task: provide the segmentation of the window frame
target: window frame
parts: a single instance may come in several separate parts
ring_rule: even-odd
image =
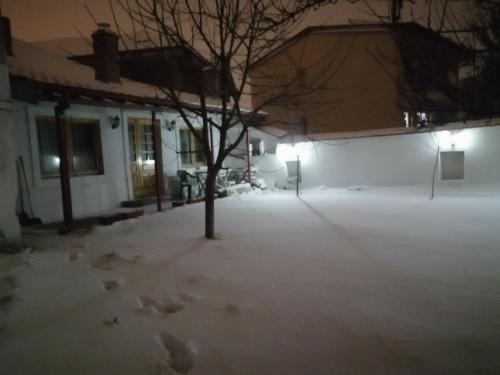
[[[99,118],[92,118],[71,116],[67,116],[66,118],[68,129],[66,136],[66,142],[68,149],[69,163],[68,167],[70,177],[91,176],[104,175],[104,166],[102,152],[101,124]],[[94,155],[96,162],[96,169],[81,171],[75,171],[74,162],[73,126],[80,125],[92,127],[92,135],[94,142]],[[42,147],[40,139],[40,127],[45,125],[39,123],[40,120],[53,123],[56,128],[57,126],[55,116],[47,115],[35,115],[35,127],[37,135],[40,175],[42,180],[54,179],[60,177],[60,172],[54,173],[47,173],[44,169],[42,162]],[[58,141],[56,137],[56,143],[58,147]]]
[[[181,158],[181,163],[183,166],[190,167],[206,166],[206,158],[204,153],[203,146],[196,138],[192,133],[191,129],[187,127],[180,127],[179,130],[179,151]],[[181,137],[181,132],[187,132],[188,142],[188,151],[182,150]],[[198,162],[196,159],[197,154],[201,155],[203,160]],[[201,136],[202,129],[195,129],[196,132]],[[188,160],[187,164],[183,159],[185,155]],[[199,146],[199,149],[196,147]]]

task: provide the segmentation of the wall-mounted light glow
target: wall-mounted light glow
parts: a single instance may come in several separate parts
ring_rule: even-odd
[[[472,133],[468,129],[464,129],[464,130],[440,131],[436,133],[440,148],[442,149],[457,150],[462,150],[466,149],[470,147],[472,142]]]
[[[294,144],[286,143],[278,143],[276,150],[276,155],[279,160],[283,162],[297,160],[298,156],[304,163],[304,159],[307,159],[314,147],[313,142],[299,142]]]

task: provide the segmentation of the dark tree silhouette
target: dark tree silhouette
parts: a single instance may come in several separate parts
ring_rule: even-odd
[[[238,145],[245,135],[249,126],[256,122],[260,111],[267,106],[296,96],[300,90],[290,82],[273,91],[273,96],[267,99],[257,107],[251,108],[245,104],[250,102],[249,77],[252,63],[275,48],[294,32],[296,27],[310,10],[335,1],[317,0],[109,0],[114,14],[116,10],[124,11],[130,20],[133,31],[132,35],[123,33],[120,24],[115,20],[116,26],[122,37],[122,43],[129,49],[137,48],[145,39],[149,46],[160,48],[177,48],[190,53],[193,58],[186,60],[192,73],[188,80],[199,106],[189,104],[185,93],[173,87],[158,86],[159,90],[183,120],[197,141],[202,145],[207,167],[207,177],[205,183],[205,238],[214,238],[214,202],[216,190],[216,179],[225,159]],[[237,137],[228,139],[228,131],[237,129]],[[172,62],[165,56],[166,67]],[[205,65],[200,67],[199,60],[205,60]],[[195,132],[198,124],[202,132]],[[213,140],[218,138],[218,143]]]
[[[492,115],[497,115],[500,111],[500,0],[473,0],[473,6],[470,19],[465,27],[472,33],[474,44],[470,47],[475,49],[477,55],[476,66],[476,77],[470,80],[471,100],[476,111]]]

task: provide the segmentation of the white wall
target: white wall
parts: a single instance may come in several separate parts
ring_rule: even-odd
[[[278,145],[278,156],[274,160],[286,170],[286,160],[296,160],[297,150],[301,156],[303,187],[310,187],[322,185],[337,187],[345,187],[353,185],[391,186],[402,185],[430,185],[437,152],[438,143],[441,151],[454,150],[465,152],[464,179],[460,181],[441,181],[439,166],[436,175],[437,186],[453,186],[458,187],[467,185],[500,183],[500,126],[488,126],[452,131],[457,139],[453,148],[450,143],[440,132],[397,135],[300,143],[293,149],[289,146]],[[281,171],[276,175],[278,186],[287,186],[286,180],[282,185],[283,175]]]
[[[133,199],[133,192],[129,145],[128,118],[138,118],[151,119],[151,112],[139,110],[73,105],[66,112],[67,116],[98,119],[100,124],[104,170],[104,175],[70,177],[73,209],[74,218],[90,216],[111,208],[118,207],[122,201]],[[62,204],[60,186],[59,178],[42,179],[41,175],[38,143],[35,118],[40,115],[47,116],[54,116],[54,103],[43,102],[37,105],[32,105],[21,102],[15,102],[15,114],[17,145],[17,156],[23,156],[27,175],[30,196],[35,216],[41,218],[43,222],[52,222],[62,220]],[[184,125],[176,113],[169,111],[157,112],[156,118],[160,121],[162,137],[163,169],[165,182],[168,183],[167,176],[175,176],[178,169],[183,168],[179,152],[179,129]],[[110,119],[116,116],[120,117],[121,125],[116,129],[111,129]],[[177,126],[172,130],[168,130],[166,124],[174,120]],[[25,202],[25,209],[27,206],[26,191],[24,192]],[[214,139],[218,144],[218,138],[216,134]],[[17,183],[17,176],[13,181]]]
[[[130,173],[130,156],[128,142],[128,129],[126,122],[128,116],[143,117],[148,118],[152,115],[146,111],[128,112],[110,108],[73,105],[66,112],[67,116],[99,119],[100,123],[104,171],[104,175],[80,176],[71,177],[71,192],[73,207],[73,215],[77,218],[93,215],[103,210],[116,207],[123,201],[132,198],[132,183]],[[22,155],[24,160],[33,210],[36,217],[40,217],[43,222],[52,222],[62,220],[62,207],[60,183],[59,178],[42,179],[41,175],[38,142],[36,128],[35,117],[41,115],[54,116],[54,103],[41,103],[35,106],[20,102],[15,102],[16,134],[18,155]],[[123,120],[121,126],[116,129],[111,129],[110,120],[113,116],[118,116]]]
[[[20,239],[20,229],[16,213],[16,200],[18,193],[17,177],[15,159],[15,143],[16,137],[15,133],[13,105],[10,96],[10,91],[7,67],[1,55],[0,58],[0,148],[1,152],[0,161],[0,240],[3,236],[7,242],[18,242]],[[4,37],[0,32],[0,38]],[[0,50],[0,54],[4,53]]]

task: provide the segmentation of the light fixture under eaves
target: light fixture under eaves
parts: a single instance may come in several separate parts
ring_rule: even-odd
[[[118,115],[114,116],[116,117],[111,117],[110,120],[111,128],[114,129],[118,128],[120,125],[120,119]]]

